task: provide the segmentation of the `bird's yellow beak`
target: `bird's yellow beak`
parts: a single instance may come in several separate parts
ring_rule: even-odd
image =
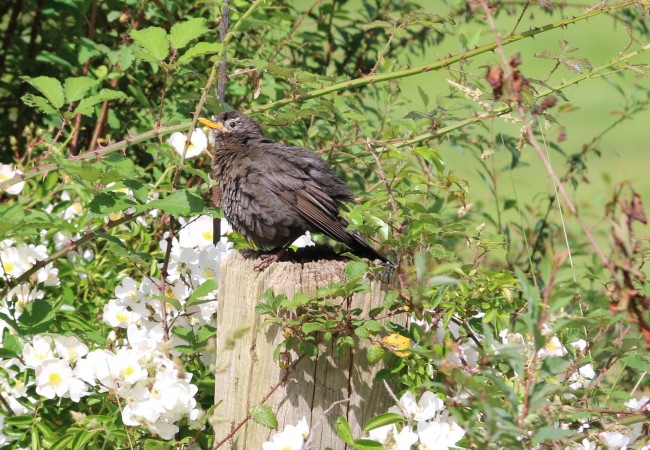
[[[198,122],[205,126],[209,127],[208,128],[216,130],[220,132],[228,132],[229,130],[222,124],[218,122],[213,121],[209,119],[204,118],[200,118],[199,117]]]

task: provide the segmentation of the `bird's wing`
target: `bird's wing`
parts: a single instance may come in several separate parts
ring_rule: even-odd
[[[342,201],[349,200],[351,196],[351,192],[348,186],[316,155],[305,149],[282,147],[283,153],[273,151],[267,152],[274,159],[263,178],[268,190],[272,192],[285,204],[290,206],[305,222],[313,230],[324,234],[367,256],[387,262],[388,260],[357,234],[346,229],[347,222],[339,216],[339,207]],[[271,170],[280,166],[283,170]]]
[[[263,178],[266,187],[287,205],[293,208],[313,230],[321,232],[335,239],[347,244],[349,240],[348,232],[345,228],[338,212],[339,203],[330,196],[319,183],[318,179],[313,179],[306,171],[306,164],[297,165],[295,161],[288,160],[283,156],[275,155],[282,170],[269,170]]]

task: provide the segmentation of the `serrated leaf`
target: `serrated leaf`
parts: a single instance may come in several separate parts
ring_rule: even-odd
[[[68,102],[73,102],[79,100],[81,100],[87,91],[99,83],[99,80],[94,79],[87,77],[69,77],[64,82],[64,88],[65,96]]]
[[[51,77],[41,76],[34,78],[23,76],[22,79],[27,82],[35,88],[41,93],[42,93],[52,106],[58,109],[64,105],[65,99],[63,87],[57,79]]]
[[[41,96],[30,94],[25,94],[21,99],[27,106],[39,109],[47,114],[53,114],[57,112],[56,108],[53,108],[49,101],[45,98]]]
[[[135,43],[151,56],[155,61],[161,61],[165,59],[169,53],[169,44],[166,31],[162,28],[158,27],[149,27],[141,30],[133,30],[129,33]]]
[[[211,293],[217,289],[219,285],[217,281],[213,279],[209,279],[204,282],[195,289],[187,300],[186,304],[186,308],[194,305],[204,303],[208,301],[214,301],[214,299],[206,300],[200,300],[200,298],[205,296]]]
[[[277,419],[274,413],[271,408],[267,405],[263,404],[259,404],[252,407],[249,411],[255,422],[270,429],[277,429],[278,425]]]
[[[345,275],[348,281],[356,281],[361,279],[364,275],[368,266],[366,263],[359,261],[354,261],[347,264],[344,269]]]
[[[302,327],[303,332],[307,334],[327,328],[326,324],[317,322],[307,322],[309,323],[305,323]]]
[[[23,312],[18,321],[21,326],[23,333],[31,335],[41,333],[47,331],[55,316],[53,308],[50,303],[44,300],[37,300],[27,304]]]
[[[107,215],[115,212],[119,212],[136,205],[136,203],[128,199],[126,195],[118,192],[105,192],[97,195],[90,201],[89,208],[92,213],[98,215]]]
[[[532,440],[532,445],[536,446],[550,439],[556,441],[560,441],[564,438],[576,434],[576,431],[558,428],[551,426],[544,426],[539,429],[535,435]]]
[[[82,99],[78,105],[75,109],[73,113],[76,114],[80,114],[90,116],[92,115],[94,111],[93,107],[99,103],[110,100],[114,100],[119,99],[126,98],[126,95],[122,92],[109,89],[102,89],[98,94]]]
[[[363,428],[364,434],[374,429],[384,426],[404,422],[408,420],[401,415],[394,413],[386,413],[370,419],[367,423]]]
[[[545,59],[557,59],[557,57],[555,53],[549,50],[543,50],[545,51],[538,52],[534,54],[535,57]]]
[[[159,209],[174,216],[183,216],[196,214],[203,211],[205,205],[202,198],[186,190],[179,190],[161,199],[151,201],[145,205],[141,205],[138,207],[138,211],[150,210],[155,209]]]
[[[334,427],[339,437],[347,444],[353,444],[353,437],[351,428],[346,419],[342,417],[338,417]]]
[[[204,42],[199,42],[193,46],[188,49],[183,55],[178,58],[177,63],[178,65],[182,65],[186,64],[195,57],[218,53],[221,49],[221,43],[217,42],[212,43]]]
[[[366,357],[369,363],[374,363],[380,361],[386,353],[385,349],[378,343],[374,343],[368,347]]]
[[[381,28],[392,27],[391,23],[384,21],[378,20],[361,26],[361,29],[365,31],[376,28]]]
[[[173,48],[178,49],[182,49],[191,41],[210,31],[204,18],[193,18],[186,21],[176,23],[170,30],[169,40]]]

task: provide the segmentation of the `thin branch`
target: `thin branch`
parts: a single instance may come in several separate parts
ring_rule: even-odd
[[[259,112],[282,105],[306,99],[319,97],[326,94],[377,82],[388,81],[425,72],[426,70],[419,68],[419,70],[400,71],[390,74],[383,74],[369,77],[365,77],[329,86],[326,93],[321,88],[290,99],[285,99],[250,109],[245,112],[252,113]],[[187,130],[188,126],[195,127],[196,120],[190,123],[186,122],[179,124],[158,128],[135,136],[131,136],[123,140],[92,152],[68,158],[72,160],[86,160],[107,155],[116,151],[125,149],[130,145],[139,143],[177,131]],[[400,147],[417,144],[435,137],[440,137],[450,132],[468,125],[505,114],[512,111],[511,105],[506,105],[488,112],[465,119],[447,127],[440,128],[434,132],[423,133],[413,138],[402,141],[397,145]],[[553,93],[592,77],[615,64],[622,62],[641,54],[650,49],[650,44],[646,44],[639,49],[617,58],[573,79],[560,84],[552,89],[546,89],[536,94],[537,98]],[[8,187],[17,183],[57,169],[58,164],[53,163],[42,165],[10,180],[0,182],[0,192]],[[468,57],[466,53],[454,57],[456,62]],[[566,23],[562,21],[562,25],[552,24],[542,28],[547,29],[562,26]],[[201,109],[206,100],[202,97]],[[626,2],[625,7],[636,2]],[[195,113],[195,119],[198,118],[199,113]],[[214,74],[216,80],[216,64]],[[583,18],[582,17],[571,19],[575,20]],[[425,67],[430,69],[434,65]]]
[[[528,140],[542,162],[547,172],[552,179],[557,188],[560,195],[569,209],[575,217],[580,227],[585,234],[599,260],[603,266],[613,271],[614,267],[604,253],[595,239],[591,230],[585,223],[581,217],[566,190],[564,185],[557,176],[546,156],[543,150],[535,138],[530,123],[525,123],[524,128],[527,134]],[[520,114],[525,117],[525,110],[520,106]]]
[[[117,151],[126,149],[130,145],[141,143],[176,131],[186,130],[188,126],[187,122],[179,124],[163,127],[151,130],[135,136],[130,136],[123,140],[107,146],[98,149],[92,152],[88,152],[77,156],[70,156],[67,160],[76,161],[86,161],[95,159],[101,159],[107,155]],[[13,185],[19,182],[34,178],[41,174],[50,172],[58,169],[60,164],[54,163],[42,164],[36,168],[28,171],[19,176],[6,181],[0,182],[0,192]]]
[[[7,280],[7,285],[0,293],[0,298],[4,298],[12,288],[26,282],[32,275],[57,259],[80,246],[96,237],[98,233],[106,233],[111,229],[123,224],[129,222],[139,216],[137,213],[133,215],[125,215],[119,219],[97,228],[89,232],[80,238],[74,241],[53,253],[47,258],[37,262],[29,269],[11,281]]]
[[[639,3],[638,0],[630,0],[623,3],[606,8],[589,12],[572,18],[566,19],[501,39],[499,44],[494,42],[436,62],[404,70],[363,77],[335,84],[301,94],[292,94],[284,99],[251,108],[249,113],[257,113],[295,102],[300,102],[344,90],[356,88],[370,84],[403,78],[431,71],[438,70],[481,54],[493,51],[499,46],[503,46],[555,29],[565,27],[570,24],[576,23],[601,14],[616,11]]]
[[[259,403],[260,404],[264,404],[279,387],[286,383],[290,375],[297,366],[299,362],[303,359],[305,355],[301,355],[298,359],[293,362],[286,370],[284,376],[278,382],[271,386],[268,391]],[[232,428],[228,435],[213,445],[212,450],[216,450],[229,440],[233,438],[236,433],[240,429],[249,421],[254,417],[249,413],[248,415]]]

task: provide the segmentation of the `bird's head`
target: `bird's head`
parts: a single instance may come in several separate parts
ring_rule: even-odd
[[[248,139],[251,137],[264,134],[259,124],[240,112],[231,110],[222,112],[214,119],[199,118],[198,121],[203,125],[211,129],[214,135],[217,140],[225,138],[239,140],[242,138]]]

